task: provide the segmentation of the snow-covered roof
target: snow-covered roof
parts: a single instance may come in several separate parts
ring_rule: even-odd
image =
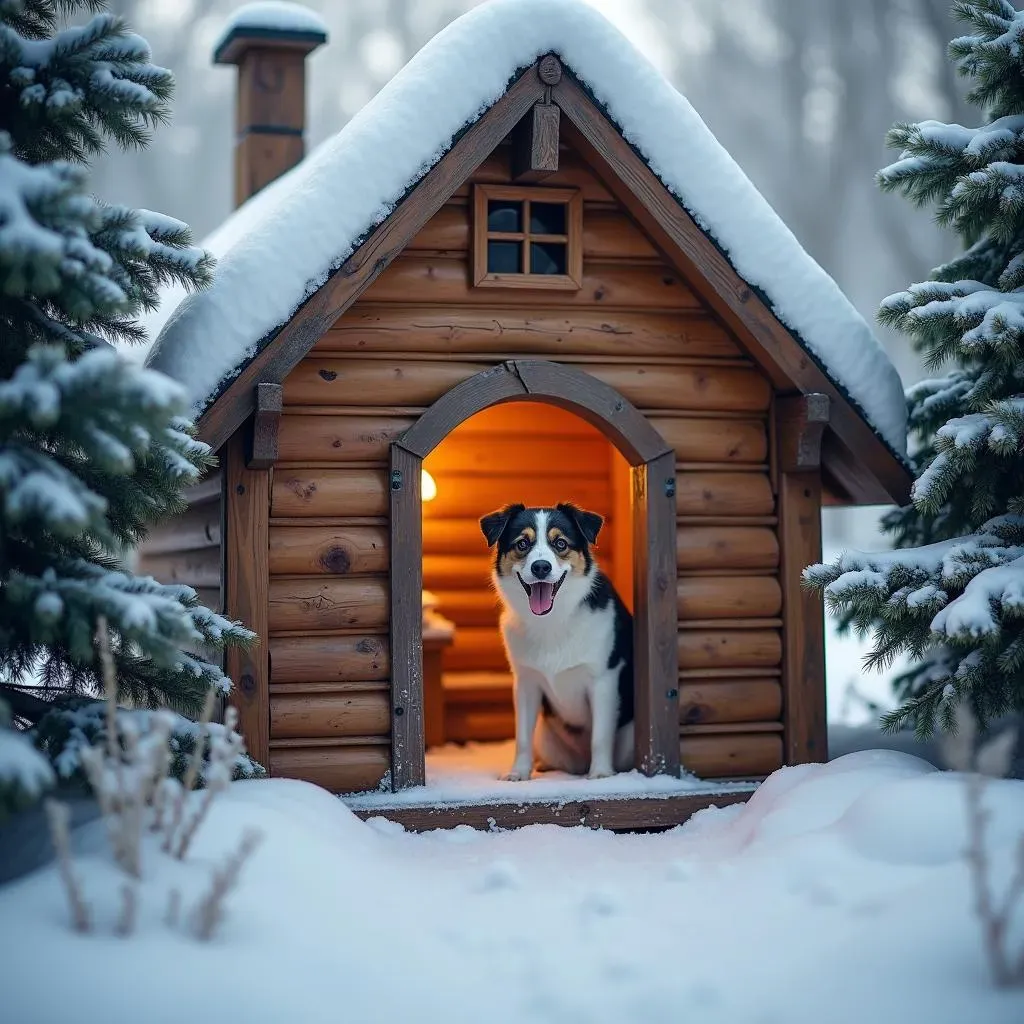
[[[321,44],[327,39],[328,27],[318,13],[303,5],[285,0],[255,0],[234,10],[227,20],[214,46],[214,57],[217,62],[231,42],[242,36],[249,38],[272,35],[275,39],[290,38]]]
[[[691,105],[617,29],[583,0],[489,0],[451,23],[428,43],[340,132],[322,144],[297,166],[240,206],[205,243],[219,260],[211,288],[183,299],[169,295],[149,327],[162,327],[147,362],[184,382],[198,416],[267,340],[385,218],[452,145],[454,139],[502,96],[516,73],[551,51],[586,87],[657,176],[726,255],[739,275],[762,294],[774,313],[896,453],[906,452],[906,409],[901,379],[867,324],[827,273],[814,261],[708,129]]]

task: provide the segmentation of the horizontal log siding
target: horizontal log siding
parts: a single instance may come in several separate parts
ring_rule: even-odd
[[[679,275],[662,263],[654,247],[576,154],[562,150],[559,171],[544,184],[582,189],[584,201],[584,282],[579,292],[472,289],[469,284],[469,186],[460,190],[286,379],[279,456],[272,491],[271,555],[272,769],[343,790],[373,787],[386,772],[389,753],[381,727],[390,662],[387,644],[388,446],[449,388],[505,358],[552,358],[576,364],[616,389],[644,412],[677,455],[677,544],[682,757],[687,769],[709,777],[762,775],[781,764],[778,545],[768,449],[769,384]],[[607,443],[585,422],[556,410],[514,403],[488,410],[456,430],[426,462],[440,489],[424,515],[424,581],[459,631],[446,656],[447,730],[450,739],[502,739],[513,735],[510,677],[497,629],[498,604],[486,581],[491,567],[477,519],[506,501],[574,500],[609,515],[597,552],[604,565],[621,572],[611,542],[620,543]],[[475,182],[508,182],[507,151],[504,147],[476,170]]]

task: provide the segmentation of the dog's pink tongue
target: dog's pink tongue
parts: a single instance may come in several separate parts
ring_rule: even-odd
[[[553,604],[554,586],[551,582],[536,582],[530,588],[529,600],[531,611],[536,615],[545,614],[551,610]]]

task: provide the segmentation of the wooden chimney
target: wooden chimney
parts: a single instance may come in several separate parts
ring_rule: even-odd
[[[276,25],[259,16],[264,5],[252,4],[237,12],[215,47],[214,63],[235,65],[239,68],[236,102],[235,180],[234,201],[237,206],[302,160],[304,153],[305,101],[305,58],[328,39],[326,32],[318,28],[308,9],[295,4],[296,13],[305,16],[296,18],[291,28],[284,22]],[[255,15],[247,18],[249,10]]]

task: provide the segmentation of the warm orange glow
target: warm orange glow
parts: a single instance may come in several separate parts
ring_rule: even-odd
[[[421,493],[422,502],[428,502],[434,499],[437,494],[437,487],[434,479],[428,471],[422,470]]]

